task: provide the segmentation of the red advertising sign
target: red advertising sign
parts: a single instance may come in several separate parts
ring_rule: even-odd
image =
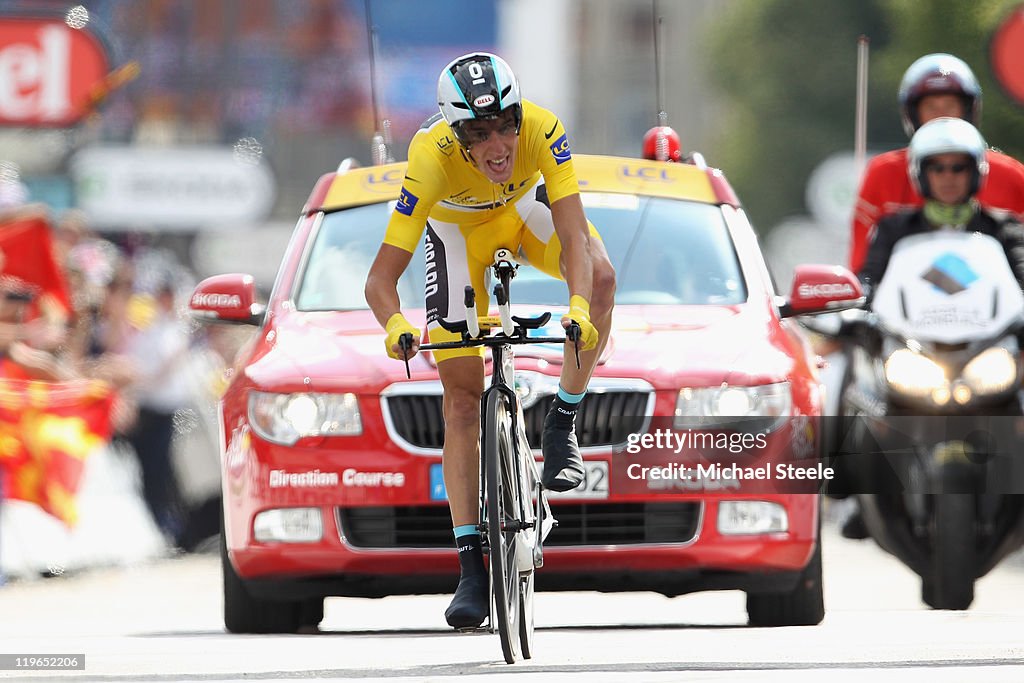
[[[102,43],[87,30],[71,28],[62,18],[26,18],[0,17],[0,126],[38,126],[57,127],[73,125],[90,111],[96,100],[96,89],[101,88],[109,70],[107,54]]]
[[[990,59],[993,70],[1001,86],[1019,104],[1024,106],[1024,59],[1024,5],[1020,5],[1010,13],[996,31],[990,45]]]

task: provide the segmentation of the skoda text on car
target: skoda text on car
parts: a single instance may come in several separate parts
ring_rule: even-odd
[[[818,463],[818,421],[823,403],[814,355],[789,315],[820,310],[861,295],[853,277],[841,269],[798,267],[790,297],[777,296],[752,228],[724,176],[703,165],[577,155],[576,168],[587,216],[599,229],[619,276],[613,332],[576,422],[587,467],[586,481],[575,491],[550,496],[558,526],[549,537],[537,583],[540,590],[655,590],[671,596],[706,589],[745,589],[751,624],[817,623],[822,617],[817,490],[722,475],[722,467],[758,464],[812,470]],[[222,399],[225,617],[231,631],[290,631],[320,622],[324,596],[379,596],[455,590],[459,570],[441,471],[443,428],[440,381],[429,352],[414,357],[409,380],[404,365],[385,356],[384,334],[363,300],[364,280],[400,191],[405,167],[400,163],[327,174],[319,180],[302,212],[265,308],[257,305],[252,278],[239,274],[217,276],[201,282],[191,302],[194,315],[258,325],[254,338],[239,354],[231,383]],[[558,346],[517,351],[517,382],[533,447],[539,449],[544,412],[556,390],[563,350]],[[564,284],[525,266],[511,285],[513,307],[524,316],[552,310],[555,326],[569,296]],[[737,426],[740,416],[751,419],[744,461],[715,461],[703,445],[680,440]],[[424,324],[423,293],[431,281],[432,255],[419,253],[399,284],[403,311],[416,324]],[[703,468],[683,477],[683,462]]]

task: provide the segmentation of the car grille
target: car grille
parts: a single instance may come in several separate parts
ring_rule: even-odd
[[[581,447],[609,446],[624,443],[629,434],[643,431],[646,419],[645,415],[650,392],[606,391],[589,393],[583,401],[576,418],[576,430],[578,442]],[[417,448],[439,449],[443,446],[444,432],[441,394],[420,395],[392,395],[385,399],[392,423],[399,437]],[[528,440],[535,449],[540,447],[544,419],[550,402],[544,398],[524,411]]]
[[[698,530],[701,503],[697,502],[661,502],[657,503],[589,503],[551,504],[558,524],[545,542],[546,546],[627,545],[632,544],[685,543],[693,540]],[[453,542],[451,522],[447,506],[381,507],[337,508],[339,529],[349,545],[362,548],[450,548]]]

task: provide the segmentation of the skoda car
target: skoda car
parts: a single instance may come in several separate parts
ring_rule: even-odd
[[[588,477],[578,490],[550,496],[558,525],[547,539],[539,590],[652,590],[671,596],[710,588],[746,590],[751,625],[815,624],[823,618],[819,524],[819,423],[823,398],[815,357],[791,316],[843,306],[861,295],[855,277],[839,267],[798,267],[789,295],[778,295],[749,221],[722,173],[701,163],[669,163],[577,154],[575,163],[587,216],[598,227],[618,274],[614,328],[576,421]],[[237,358],[232,380],[219,406],[223,440],[223,569],[226,626],[231,632],[289,632],[320,623],[324,597],[452,592],[459,572],[441,469],[442,390],[431,354],[414,357],[409,379],[404,364],[385,356],[382,330],[363,300],[364,282],[401,188],[405,165],[400,163],[328,173],[319,180],[303,209],[266,305],[257,304],[255,282],[245,274],[218,275],[199,283],[190,306],[199,318],[255,325],[258,331]],[[558,345],[517,349],[517,381],[532,445],[539,447],[544,412],[556,390],[563,350]],[[513,306],[523,316],[551,310],[555,326],[569,298],[565,285],[523,265],[511,287]],[[404,313],[415,324],[424,324],[422,253],[399,282]]]

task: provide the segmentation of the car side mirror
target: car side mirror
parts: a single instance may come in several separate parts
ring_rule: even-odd
[[[780,297],[778,301],[780,316],[785,317],[833,312],[863,306],[866,301],[859,281],[847,268],[835,265],[804,264],[796,267],[789,297]]]
[[[218,322],[253,325],[262,325],[266,306],[255,301],[256,291],[253,276],[246,274],[223,274],[206,278],[197,285],[189,301],[190,315],[199,320],[209,322]]]

